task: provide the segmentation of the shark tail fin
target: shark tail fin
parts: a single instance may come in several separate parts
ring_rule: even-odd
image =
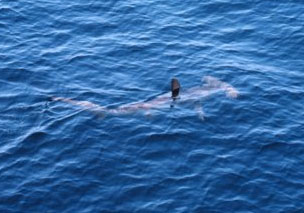
[[[69,98],[59,97],[54,96],[50,98],[52,99],[50,100],[55,101],[63,102],[69,104],[73,106],[75,106],[83,110],[86,110],[94,113],[100,117],[101,118],[102,118],[106,115],[104,115],[108,110],[107,111],[106,107],[102,106],[99,105],[88,101],[82,101],[74,100]]]
[[[231,85],[220,80],[214,77],[210,76],[206,76],[202,79],[205,83],[205,86],[213,88],[218,88],[223,90],[224,91],[225,91],[227,97],[232,98],[237,98],[239,94],[238,90]]]

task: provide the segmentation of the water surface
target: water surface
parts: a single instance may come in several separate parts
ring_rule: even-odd
[[[304,212],[304,186],[304,140],[304,90],[303,86],[304,4],[299,1],[280,2],[255,0],[246,2],[242,1],[211,0],[203,1],[162,1],[158,0],[140,1],[61,1],[57,0],[21,1],[1,0],[0,5],[0,157],[0,212],[235,212]],[[135,101],[148,100],[169,90],[172,76],[178,77],[184,89],[201,85],[201,78],[207,75],[214,76],[236,87],[240,92],[238,99],[227,99],[224,93],[219,93],[201,101],[206,115],[204,122],[199,118],[191,104],[178,107],[158,110],[148,117],[143,113],[121,116],[111,116],[101,119],[92,113],[61,103],[50,102],[48,97],[57,96],[88,101],[112,108]]]

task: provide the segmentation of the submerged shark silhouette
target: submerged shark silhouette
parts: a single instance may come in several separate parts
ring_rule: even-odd
[[[205,83],[201,86],[190,88],[186,90],[179,95],[180,85],[177,79],[173,78],[171,82],[171,93],[169,92],[161,95],[149,101],[144,101],[126,104],[113,109],[98,105],[88,101],[79,101],[67,98],[61,97],[52,97],[52,101],[61,101],[76,106],[80,107],[85,110],[88,110],[103,116],[108,115],[116,115],[129,114],[141,110],[147,111],[153,109],[165,107],[172,106],[177,103],[189,102],[197,102],[203,98],[211,95],[218,92],[225,92],[227,97],[232,98],[237,98],[239,93],[234,87],[227,83],[223,82],[218,79],[210,76],[206,76],[201,79]],[[195,107],[200,119],[204,120],[204,113],[201,106],[196,103]]]

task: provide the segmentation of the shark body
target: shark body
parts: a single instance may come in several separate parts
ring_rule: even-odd
[[[187,102],[196,102],[201,99],[211,95],[218,92],[225,92],[227,97],[232,98],[237,98],[239,93],[234,87],[227,83],[223,82],[216,78],[211,76],[206,76],[201,80],[205,83],[201,86],[190,88],[182,92],[180,96],[178,96],[179,90],[178,86],[178,91],[172,90],[172,93],[170,92],[161,95],[149,101],[143,101],[122,105],[118,107],[113,109],[109,108],[87,101],[79,101],[67,98],[61,97],[53,97],[52,100],[55,101],[61,101],[81,108],[87,110],[100,114],[105,115],[117,115],[130,114],[141,110],[144,111],[148,111],[152,109],[167,107],[171,105],[176,102],[180,103]],[[201,107],[195,104],[195,110],[197,111],[200,118],[204,120],[204,115],[203,111]]]

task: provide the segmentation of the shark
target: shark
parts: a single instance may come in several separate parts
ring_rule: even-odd
[[[167,92],[156,97],[151,100],[147,100],[135,102],[124,104],[115,108],[108,108],[108,107],[99,105],[89,101],[85,101],[75,100],[69,98],[52,96],[52,101],[58,101],[66,103],[75,106],[79,107],[84,110],[90,111],[104,117],[107,115],[120,115],[131,114],[135,112],[142,111],[146,112],[148,114],[149,110],[164,108],[173,107],[178,104],[182,104],[186,102],[195,103],[194,108],[198,115],[201,120],[204,120],[205,114],[201,106],[200,101],[205,98],[215,93],[224,92],[228,98],[236,99],[239,95],[239,91],[228,83],[222,81],[215,77],[210,76],[206,76],[202,78],[202,85],[182,90],[179,82],[177,78],[171,78],[171,91]]]

